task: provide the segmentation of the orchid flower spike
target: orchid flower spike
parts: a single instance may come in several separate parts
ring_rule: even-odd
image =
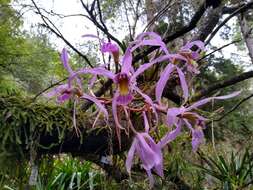
[[[73,79],[74,79],[81,74],[91,74],[95,76],[100,75],[110,79],[115,83],[117,88],[114,94],[112,102],[112,111],[114,119],[116,126],[116,131],[119,131],[119,128],[123,129],[123,127],[121,126],[118,118],[117,107],[119,105],[125,106],[129,104],[133,99],[135,93],[141,95],[147,104],[150,105],[155,115],[156,119],[158,119],[158,116],[153,102],[151,98],[140,90],[137,85],[136,80],[137,77],[154,64],[159,62],[160,60],[161,59],[156,59],[149,63],[144,64],[139,67],[136,71],[133,71],[132,64],[132,59],[131,50],[129,47],[123,57],[123,63],[122,68],[120,73],[115,74],[108,70],[102,67],[99,67],[91,69],[81,69],[71,76],[70,75],[68,82],[70,86],[71,84]],[[119,132],[117,132],[118,138],[121,138],[118,136],[120,136]]]

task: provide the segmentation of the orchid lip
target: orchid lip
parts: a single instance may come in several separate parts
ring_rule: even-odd
[[[117,76],[116,74],[115,81],[118,85],[119,92],[121,96],[126,96],[128,95],[130,90],[129,89],[129,82],[130,80],[127,74],[125,73],[119,73]]]
[[[119,95],[117,98],[117,103],[121,105],[126,105],[130,103],[133,99],[133,96],[129,93],[126,95]]]

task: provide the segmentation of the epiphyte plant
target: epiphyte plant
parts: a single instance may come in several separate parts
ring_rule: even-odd
[[[196,151],[204,139],[204,135],[203,130],[207,119],[199,114],[195,109],[213,100],[218,100],[231,98],[236,96],[241,92],[235,92],[229,95],[205,98],[189,105],[188,102],[190,96],[189,83],[191,77],[199,73],[197,61],[201,56],[205,50],[203,41],[194,41],[186,43],[177,53],[171,53],[159,35],[153,32],[146,32],[138,35],[136,39],[130,43],[125,52],[120,58],[120,49],[114,42],[106,42],[98,37],[93,35],[85,35],[82,37],[89,37],[99,39],[101,52],[112,56],[116,65],[122,69],[113,71],[108,69],[104,66],[99,66],[95,68],[82,68],[73,72],[69,64],[67,50],[64,48],[61,55],[61,60],[64,67],[69,73],[68,82],[55,88],[49,92],[45,93],[45,96],[50,97],[56,96],[59,103],[64,102],[72,98],[75,102],[81,102],[78,100],[85,99],[94,102],[98,108],[99,113],[95,122],[102,113],[106,122],[109,123],[109,111],[106,104],[111,104],[111,111],[118,140],[119,146],[121,146],[121,131],[134,135],[133,141],[128,153],[126,161],[126,166],[127,170],[130,174],[134,156],[138,156],[142,162],[142,166],[146,171],[152,187],[154,183],[152,171],[163,178],[163,148],[181,134],[183,125],[188,128],[192,137],[192,150]],[[162,101],[162,96],[167,83],[176,73],[179,79],[181,88],[182,99],[183,97],[182,105],[178,107],[171,107]],[[139,84],[138,79],[143,73],[158,64],[167,64],[161,72],[155,88],[154,98],[151,94],[145,92]],[[112,80],[115,85],[114,93],[109,97],[98,98],[92,93],[92,89],[98,76]],[[133,55],[136,50],[145,46],[158,46],[157,54],[152,54],[147,63],[141,64],[137,67],[133,65]],[[152,133],[158,126],[158,120],[161,114],[166,114],[166,120],[165,125],[170,129],[164,136],[157,140],[152,137]],[[131,119],[131,115],[135,112],[142,114],[144,126],[141,130],[136,128]],[[88,85],[91,92],[85,92],[82,83],[82,75],[86,74],[93,75]],[[121,121],[122,116],[118,110],[122,110],[127,121],[127,126],[124,126]],[[78,132],[75,119],[75,112],[73,118],[74,126]]]

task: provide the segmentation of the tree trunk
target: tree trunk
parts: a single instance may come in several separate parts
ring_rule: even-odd
[[[239,22],[242,35],[245,41],[246,46],[248,50],[250,58],[251,58],[252,63],[253,65],[253,36],[251,34],[252,29],[250,27],[245,15],[243,14],[241,14],[238,18]]]

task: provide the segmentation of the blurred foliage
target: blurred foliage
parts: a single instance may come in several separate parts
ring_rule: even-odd
[[[1,174],[8,173],[19,169],[21,173],[22,169],[22,164],[27,158],[27,154],[30,150],[35,148],[40,145],[38,142],[39,136],[42,134],[49,134],[55,129],[58,133],[58,140],[55,141],[56,145],[60,143],[64,137],[65,131],[68,130],[73,130],[72,125],[72,121],[71,110],[62,107],[58,107],[33,103],[31,99],[27,99],[21,98],[17,95],[6,95],[4,96],[0,96],[0,141],[0,162]],[[12,167],[13,163],[19,163],[16,169]],[[54,146],[54,143],[49,146]],[[42,148],[48,148],[47,146]]]
[[[85,161],[65,155],[59,155],[58,158],[51,159],[52,165],[52,170],[49,174],[48,170],[40,172],[39,181],[36,186],[36,190],[42,190],[46,189],[50,190],[71,189],[75,190],[80,189],[102,189],[99,186],[103,185],[102,180],[104,181],[103,174],[99,168],[95,168],[91,162]],[[45,169],[48,168],[48,162],[45,161],[48,159],[44,159]],[[43,172],[46,176],[42,176]]]
[[[253,156],[247,149],[246,151],[239,153],[235,154],[233,151],[230,155],[230,157],[228,154],[224,155],[208,156],[204,154],[199,154],[201,159],[204,163],[204,165],[194,165],[198,168],[203,171],[203,173],[207,174],[211,176],[220,182],[218,186],[219,189],[230,190],[244,189],[252,187],[253,179]]]
[[[57,68],[59,61],[58,54],[51,45],[47,36],[42,34],[29,34],[25,32],[20,29],[22,25],[22,15],[16,11],[11,7],[10,2],[6,0],[4,1],[1,0],[0,5],[0,12],[1,14],[0,21],[0,86],[3,87],[8,81],[13,80],[9,83],[16,83],[16,86],[23,88],[29,93],[37,93],[47,86],[52,79],[51,77],[63,72],[62,67]]]

